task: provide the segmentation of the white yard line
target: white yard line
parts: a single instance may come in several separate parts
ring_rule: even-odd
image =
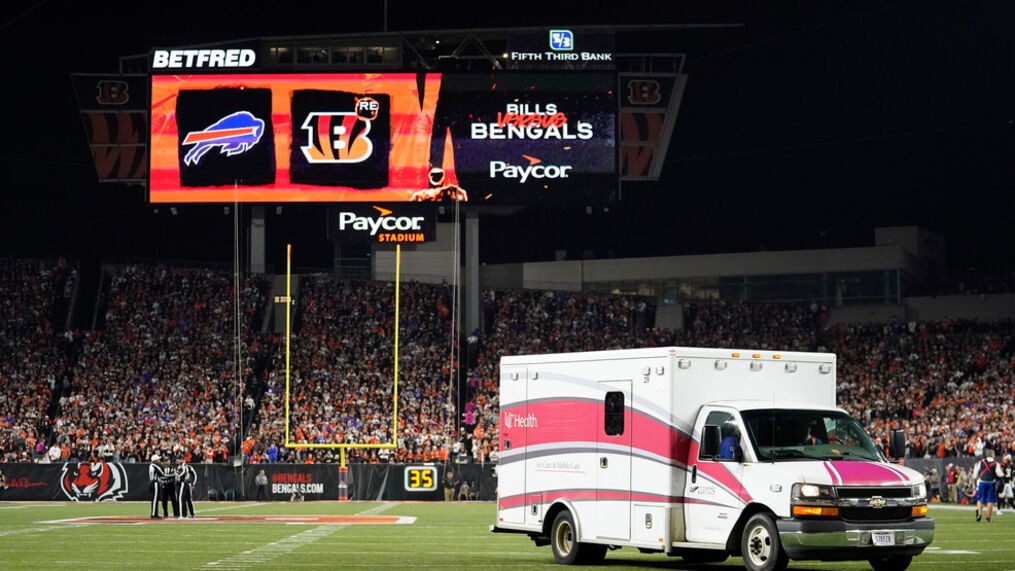
[[[216,512],[223,511],[266,505],[265,503],[240,503],[221,507],[205,508],[200,509],[200,513]]]
[[[246,569],[254,565],[266,564],[326,537],[348,526],[344,525],[324,525],[248,550],[220,560],[209,562],[202,566],[203,569],[212,569],[239,570]],[[390,502],[386,502],[358,513],[355,515],[375,515],[389,509],[396,504]],[[215,508],[201,511],[203,512],[214,511]],[[250,505],[263,505],[261,504],[246,504]]]
[[[206,563],[202,568],[225,569],[246,569],[254,565],[265,564],[291,553],[303,546],[310,544],[330,535],[343,526],[327,525],[318,527],[242,552],[221,560]]]
[[[46,526],[48,527],[36,528],[25,528],[6,531],[0,531],[0,537],[4,537],[27,534],[32,534],[63,529],[67,529],[66,526]]]
[[[375,515],[381,513],[390,509],[397,504],[390,502],[386,502],[374,507],[357,513],[356,515]]]

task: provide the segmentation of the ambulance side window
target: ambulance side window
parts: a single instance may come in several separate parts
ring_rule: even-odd
[[[605,416],[603,426],[606,435],[611,436],[623,435],[624,431],[624,396],[623,392],[615,391],[606,392],[604,411]]]
[[[707,458],[703,456],[699,456],[700,460],[710,459],[715,460],[730,460],[741,461],[743,456],[741,446],[741,432],[732,414],[722,411],[711,411],[706,419],[705,425],[719,426],[720,430],[721,440],[719,454],[714,458]]]

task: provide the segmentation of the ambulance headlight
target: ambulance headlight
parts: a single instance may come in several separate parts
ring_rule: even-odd
[[[811,501],[834,500],[836,496],[833,486],[802,483],[798,483],[793,485],[792,494],[792,499],[799,501]]]
[[[797,483],[792,487],[791,504],[791,513],[794,517],[809,518],[836,518],[840,516],[839,509],[836,504],[836,495],[835,490],[832,486],[803,483]]]
[[[913,487],[913,496],[919,498],[927,498],[927,487],[925,482]]]

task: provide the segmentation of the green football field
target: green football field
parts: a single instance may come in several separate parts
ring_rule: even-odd
[[[197,520],[152,521],[146,517],[148,506],[143,503],[96,504],[0,502],[0,569],[247,569],[442,568],[475,569],[557,568],[549,547],[537,547],[524,535],[489,533],[495,510],[493,503],[373,503],[369,502],[255,503],[205,502],[197,504]],[[963,565],[974,571],[1015,570],[1015,513],[996,516],[991,524],[975,522],[972,509],[933,506],[932,515],[938,523],[934,545],[914,561],[910,569],[954,571]],[[627,548],[609,552],[604,567],[611,569],[703,569],[742,568],[742,559],[731,558],[721,565],[687,566],[678,558],[638,553],[635,549]],[[865,563],[791,562],[790,569],[869,569]]]

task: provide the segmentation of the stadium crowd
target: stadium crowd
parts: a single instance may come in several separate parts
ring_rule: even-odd
[[[344,281],[327,275],[302,278],[292,337],[289,411],[285,405],[285,349],[282,336],[262,330],[271,286],[257,275],[242,279],[239,325],[234,314],[234,282],[232,273],[138,265],[117,267],[102,294],[104,323],[94,331],[68,331],[53,326],[54,308],[66,309],[76,273],[67,264],[4,260],[0,268],[0,288],[26,294],[6,297],[0,426],[5,461],[53,461],[94,458],[144,462],[154,450],[183,455],[188,462],[222,462],[237,454],[247,462],[338,462],[337,449],[285,447],[287,416],[290,441],[311,444],[388,444],[391,448],[349,449],[348,462],[497,461],[497,366],[499,355],[678,345],[835,352],[838,356],[838,403],[863,421],[873,436],[884,444],[891,427],[907,430],[910,458],[977,456],[989,447],[1006,456],[1015,453],[1015,405],[1012,372],[1015,356],[1011,319],[987,323],[959,320],[829,325],[829,310],[813,303],[685,302],[682,330],[656,328],[653,302],[639,297],[548,291],[490,290],[482,293],[483,328],[456,336],[453,327],[453,289],[447,284],[403,283],[400,296],[397,414],[394,405],[394,284]],[[238,329],[243,340],[238,369],[233,341]]]
[[[51,441],[65,451],[60,457],[84,460],[91,458],[143,462],[155,451],[168,451],[185,457],[188,462],[227,460],[232,433],[236,431],[239,411],[234,349],[233,280],[229,274],[207,270],[171,269],[164,266],[127,265],[116,269],[109,278],[103,330],[72,335],[76,358],[58,402],[58,413],[53,416]],[[242,328],[249,348],[242,356],[244,378],[251,376],[257,344],[249,326],[264,310],[269,285],[263,278],[253,277],[244,280],[240,295]]]
[[[985,448],[1015,454],[1015,387],[1012,382],[1015,363],[1015,341],[1011,334],[1014,323],[1010,320],[985,323],[950,319],[941,321],[839,326],[829,332],[830,349],[839,355],[838,400],[841,406],[863,420],[872,436],[885,442],[890,428],[903,427],[909,437],[909,456],[916,458],[931,457],[980,456]]]
[[[77,273],[65,260],[47,261],[10,258],[0,258],[0,304],[3,308],[3,320],[0,324],[0,407],[0,458],[4,461],[30,461],[41,456],[48,448],[46,440],[53,395],[61,389],[62,381],[70,364],[66,350],[67,340],[62,334]]]

